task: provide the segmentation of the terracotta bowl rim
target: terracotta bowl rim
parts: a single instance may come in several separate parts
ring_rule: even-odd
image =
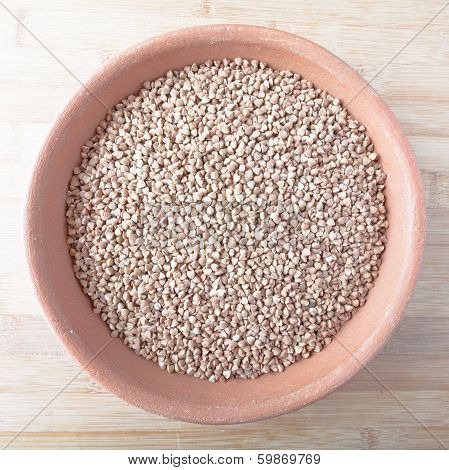
[[[271,28],[241,24],[213,24],[185,28],[155,36],[124,51],[102,66],[70,99],[54,121],[39,154],[29,182],[25,206],[24,240],[27,263],[35,291],[48,321],[68,351],[90,375],[106,389],[128,402],[147,411],[183,421],[206,424],[228,424],[253,421],[273,417],[299,409],[319,399],[333,391],[357,373],[380,349],[399,323],[416,282],[422,258],[425,233],[425,202],[422,182],[414,153],[403,132],[398,121],[384,101],[363,78],[348,65],[325,48],[300,36]],[[207,37],[208,31],[220,29],[232,32],[246,31],[253,34],[263,34],[284,42],[286,47],[296,44],[307,45],[321,65],[343,69],[360,88],[360,95],[367,95],[376,100],[395,134],[402,144],[402,153],[408,168],[408,178],[414,189],[414,199],[413,224],[416,228],[413,238],[413,256],[408,262],[406,278],[402,286],[402,294],[389,315],[389,322],[376,332],[376,337],[358,353],[354,360],[346,361],[337,374],[304,395],[296,394],[295,398],[283,401],[282,397],[260,405],[258,409],[232,411],[228,416],[214,416],[213,412],[205,413],[195,409],[194,413],[188,413],[183,410],[167,411],[170,407],[170,400],[163,397],[150,395],[147,403],[136,400],[112,368],[98,373],[98,367],[89,355],[65,333],[61,329],[60,317],[51,298],[46,293],[45,281],[40,272],[41,259],[36,255],[36,243],[32,235],[34,212],[33,200],[39,191],[39,182],[35,170],[51,156],[53,146],[65,125],[67,111],[86,99],[86,90],[95,89],[98,84],[106,80],[109,70],[138,57],[138,52],[157,46],[163,49],[165,40],[175,38],[189,40],[192,34]]]

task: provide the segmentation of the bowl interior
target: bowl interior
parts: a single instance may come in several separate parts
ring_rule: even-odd
[[[210,423],[248,421],[287,412],[309,403],[334,389],[359,369],[380,347],[397,324],[413,287],[421,251],[424,221],[421,186],[413,155],[395,119],[384,103],[355,72],[324,49],[299,37],[269,29],[244,26],[208,26],[184,30],[156,38],[120,56],[87,83],[87,89],[79,92],[59,117],[42,151],[33,176],[28,199],[26,240],[30,266],[38,294],[49,319],[68,349],[101,384],[126,400],[147,410],[183,420]],[[254,380],[232,380],[226,383],[211,383],[191,377],[167,373],[154,364],[136,355],[117,338],[98,354],[110,338],[108,328],[92,310],[90,302],[83,293],[73,273],[66,241],[65,201],[67,188],[74,166],[80,162],[80,146],[94,134],[96,126],[105,116],[105,104],[111,107],[130,94],[138,92],[144,81],[155,79],[171,69],[178,69],[194,62],[238,56],[259,59],[278,69],[291,69],[347,103],[351,113],[366,126],[381,157],[381,163],[387,175],[387,205],[389,216],[388,244],[376,284],[369,294],[367,303],[342,330],[335,341],[321,352],[295,364],[281,374],[271,373]]]

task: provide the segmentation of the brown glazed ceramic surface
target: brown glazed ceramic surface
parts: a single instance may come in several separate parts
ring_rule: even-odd
[[[384,102],[359,76],[340,60],[319,46],[300,37],[271,29],[238,25],[214,25],[181,30],[152,39],[121,55],[103,68],[86,85],[101,101],[112,107],[124,98],[140,90],[144,81],[156,79],[171,69],[179,69],[194,62],[234,57],[255,58],[266,62],[273,68],[290,70],[300,74],[347,103],[359,92],[358,97],[347,106],[352,115],[366,126],[381,157],[381,163],[388,177],[386,191],[389,219],[388,242],[379,276],[366,304],[323,351],[291,366],[282,373],[270,373],[253,380],[234,379],[224,383],[212,383],[185,375],[169,374],[157,365],[138,356],[118,338],[101,350],[110,339],[108,328],[92,310],[90,301],[83,293],[73,273],[66,241],[65,198],[73,168],[80,162],[80,148],[94,133],[96,126],[105,117],[105,108],[97,98],[83,89],[73,98],[57,119],[39,156],[29,190],[26,215],[26,247],[30,269],[38,296],[49,321],[68,350],[100,384],[128,402],[151,412],[186,421],[202,423],[236,423],[266,418],[295,410],[323,397],[353,376],[380,348],[398,324],[416,280],[423,246],[425,215],[422,185],[412,150],[395,118]]]

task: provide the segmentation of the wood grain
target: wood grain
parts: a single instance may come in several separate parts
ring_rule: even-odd
[[[368,367],[405,406],[401,405],[365,370],[328,397],[296,413],[253,424],[215,427],[178,423],[135,409],[99,387],[84,372],[12,443],[11,448],[349,448],[439,448],[439,443],[419,424],[420,420],[448,447],[449,438],[449,214],[449,8],[427,27],[372,83],[396,113],[416,153],[425,184],[428,212],[427,242],[420,279],[404,319],[395,335]],[[21,238],[23,197],[34,159],[53,118],[80,85],[8,12],[0,8],[0,41],[2,52],[0,82],[0,133],[2,144],[0,168],[0,445],[4,445],[78,373],[79,367],[66,353],[48,326],[33,293],[24,262]],[[444,0],[380,2],[266,0],[151,1],[135,3],[130,0],[100,1],[6,0],[5,5],[81,80],[85,80],[110,57],[148,37],[182,27],[208,23],[249,23],[275,27],[305,36],[325,46],[369,80],[444,5]]]

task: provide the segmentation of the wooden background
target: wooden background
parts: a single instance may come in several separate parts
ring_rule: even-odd
[[[38,150],[53,118],[80,84],[0,5],[0,134],[2,147],[0,160],[0,445],[4,445],[79,371],[79,366],[63,349],[48,326],[34,296],[23,259],[21,236],[23,198],[27,180]],[[4,0],[5,5],[81,80],[85,80],[107,60],[123,49],[154,35],[181,27],[209,23],[250,23],[274,27],[305,36],[334,52],[369,80],[446,2],[442,0],[412,1],[323,1],[303,2],[291,0],[116,1],[68,0],[61,2],[46,0]],[[449,141],[449,6],[372,83],[396,114],[414,148],[425,183],[428,212],[427,244],[419,283],[400,328],[369,367],[439,439],[449,446]],[[9,447],[15,448],[248,448],[439,448],[438,444],[365,370],[331,395],[301,411],[267,421],[250,424],[216,427],[186,424],[147,414],[119,400],[82,373]]]

